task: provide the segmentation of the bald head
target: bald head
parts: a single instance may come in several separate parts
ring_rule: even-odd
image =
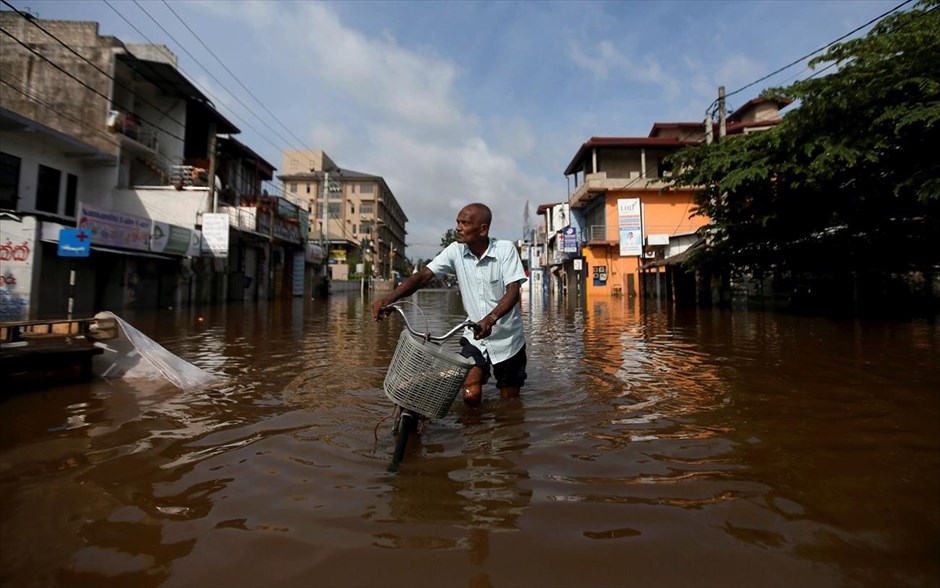
[[[464,210],[472,214],[479,224],[483,224],[490,225],[492,220],[492,213],[490,208],[486,205],[482,203],[473,203],[464,207]]]

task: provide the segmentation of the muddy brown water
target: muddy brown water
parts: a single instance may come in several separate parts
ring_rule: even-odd
[[[410,587],[797,586],[940,586],[940,328],[927,321],[880,322],[741,311],[643,309],[622,298],[579,305],[540,299],[524,302],[530,376],[520,400],[502,401],[491,384],[479,409],[456,405],[447,418],[430,422],[396,474],[385,471],[392,449],[390,406],[380,388],[402,324],[396,320],[373,323],[366,301],[354,293],[317,300],[121,316],[178,355],[227,379],[209,389],[183,393],[161,383],[98,382],[1,397],[0,406],[0,583],[7,586],[404,586]],[[463,319],[456,291],[422,291],[414,297],[436,332]]]

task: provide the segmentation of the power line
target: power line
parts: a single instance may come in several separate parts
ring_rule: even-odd
[[[17,43],[70,78],[106,101],[110,107],[110,98],[106,96],[94,88],[65,70],[60,66],[18,39],[14,35],[0,27],[0,31],[12,39]],[[167,135],[185,143],[185,139],[163,129],[158,125],[147,119],[139,115],[137,115],[140,120],[147,123],[155,128],[163,130]]]
[[[145,40],[151,44],[155,44],[151,39],[138,28],[119,11],[115,8],[106,0],[102,0],[105,4],[115,12],[124,22],[130,26]],[[233,117],[239,120],[248,128],[255,132],[259,137],[267,142],[276,149],[282,149],[264,134],[260,132],[246,120],[230,109]],[[207,95],[212,96],[210,92],[193,78],[191,81],[203,91]],[[177,68],[179,71],[188,76],[187,72],[181,68]],[[225,103],[217,99],[219,103],[227,106]],[[222,88],[228,91],[223,85]]]
[[[61,116],[85,128],[92,133],[105,138],[110,142],[114,143],[114,136],[88,124],[85,120],[72,116],[60,108],[61,107],[50,100],[48,95],[34,88],[30,92],[23,89],[29,87],[20,79],[12,76],[19,85],[15,85],[6,79],[0,78],[0,82],[26,98],[47,109],[54,111]]]
[[[304,141],[300,139],[281,121],[265,106],[264,102],[254,95],[241,81],[202,40],[189,26],[170,5],[166,0],[162,1],[170,11],[193,36],[206,50],[232,77],[265,111],[269,115],[283,127],[300,145],[304,145]]]
[[[270,131],[274,133],[277,137],[286,144],[290,144],[290,141],[288,141],[275,130],[266,125],[265,121],[232,92],[213,73],[203,66],[198,59],[194,56],[152,15],[143,6],[138,0],[134,0],[134,4],[152,21],[189,57],[201,68],[224,90],[235,99],[235,101],[260,122]]]
[[[6,0],[0,0],[4,4],[10,8],[20,16],[39,29],[73,54],[94,68],[98,72],[112,81],[119,86],[138,98],[144,103],[152,107],[173,122],[182,127],[183,123],[172,117],[168,110],[164,110],[160,107],[150,102],[146,97],[136,93],[133,89],[126,86],[113,76],[101,69],[98,65],[86,58],[41,25],[31,16],[20,11]]]
[[[861,30],[897,11],[915,0],[906,0],[900,4],[836,39],[819,48],[768,74],[725,95],[726,99],[741,92],[786,70],[827,49],[833,45],[843,40]],[[710,116],[719,101],[717,99],[706,109],[706,113]]]
[[[150,102],[144,97],[123,85],[120,81],[103,70],[53,34],[40,25],[32,18],[19,11],[5,0],[0,0],[20,16],[41,30],[48,36],[52,38],[70,52],[91,66],[100,73],[146,103],[177,124],[183,126],[181,122],[174,120],[170,113],[160,109],[160,107]],[[42,98],[39,94],[31,95],[25,92],[13,84],[6,80],[0,80],[5,85],[41,106],[52,110],[56,110],[66,118],[81,125],[98,134],[109,139],[113,139],[110,135],[99,130],[89,126],[86,122],[64,113],[53,104]],[[81,80],[67,71],[62,67],[20,40],[4,29],[0,28],[0,32],[5,34],[35,55],[59,71],[106,101],[110,106],[110,99],[96,89]],[[344,220],[337,215],[329,213],[329,203],[324,202],[325,221],[329,222],[331,216],[334,221],[339,221],[342,235],[352,241],[356,241],[357,235],[352,234],[342,221]],[[193,55],[188,52],[177,39],[176,39],[142,7],[138,4],[142,11],[149,17],[191,58],[198,62]],[[149,120],[144,117],[137,115],[140,119],[156,129],[163,131],[167,135],[181,141],[185,141],[184,139],[170,132]],[[103,1],[113,10],[130,26],[149,42],[155,44],[126,18],[105,0]],[[293,200],[284,188],[278,186],[272,182],[266,181],[269,184],[274,187],[276,192],[279,192],[289,201]],[[272,142],[260,132],[258,134],[270,143],[276,148],[280,147]],[[206,70],[209,75],[227,91],[229,90],[223,86],[221,82]],[[252,110],[239,100],[240,104],[261,120]],[[222,63],[223,67],[241,84],[237,77]],[[296,202],[290,202],[300,210],[304,207]],[[253,98],[258,99],[245,88]],[[293,197],[294,200],[302,201],[302,199]],[[17,79],[18,82],[25,87],[21,80]],[[214,57],[221,62],[217,56],[213,54]],[[283,140],[285,139],[278,134],[278,137]],[[187,26],[187,30],[193,31]],[[178,16],[174,10],[174,15]],[[163,76],[159,76],[166,81]],[[234,95],[229,91],[232,96]]]

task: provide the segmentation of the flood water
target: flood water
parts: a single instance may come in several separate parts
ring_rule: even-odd
[[[448,417],[430,422],[396,474],[385,471],[392,451],[390,405],[381,386],[401,328],[400,319],[373,323],[367,302],[356,292],[319,300],[121,316],[177,355],[227,379],[211,389],[182,393],[167,385],[102,381],[23,394],[2,394],[0,422],[0,584],[11,586],[520,587],[695,586],[939,586],[940,577],[940,327],[927,321],[885,322],[795,316],[749,311],[640,309],[627,299],[592,301],[583,306],[550,300],[524,301],[530,376],[520,400],[501,400],[490,383],[482,407],[468,409],[458,400]],[[435,333],[463,319],[456,291],[421,291],[415,297]]]

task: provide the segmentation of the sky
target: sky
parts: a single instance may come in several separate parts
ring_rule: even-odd
[[[100,35],[112,35],[126,43],[164,44],[179,58],[179,68],[242,133],[235,136],[283,173],[283,149],[323,149],[339,167],[382,176],[408,218],[406,256],[414,260],[432,257],[464,204],[483,201],[493,209],[492,237],[521,240],[528,210],[529,224],[538,223],[537,206],[566,201],[571,185],[563,172],[582,144],[594,136],[646,137],[655,122],[701,122],[723,84],[731,112],[767,88],[783,86],[812,74],[804,61],[740,92],[736,91],[821,48],[899,5],[903,0],[649,1],[594,2],[590,1],[341,1],[5,0],[41,19],[97,21]],[[848,38],[864,36],[869,25]]]

